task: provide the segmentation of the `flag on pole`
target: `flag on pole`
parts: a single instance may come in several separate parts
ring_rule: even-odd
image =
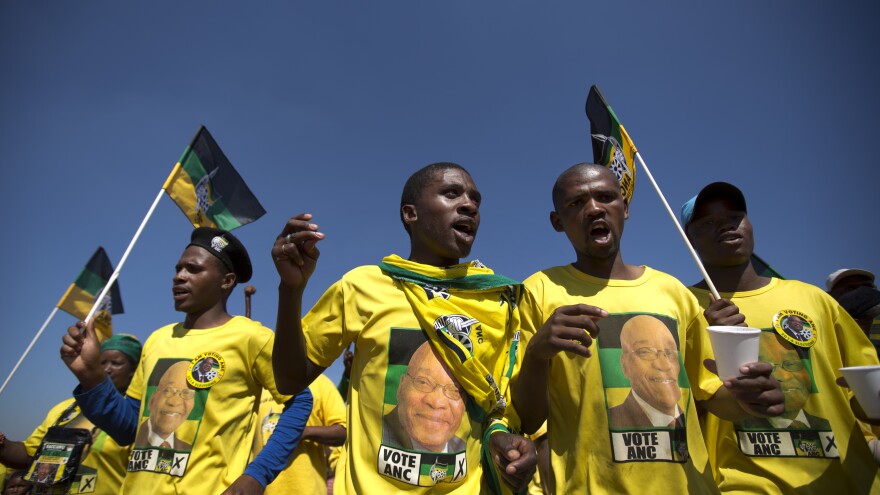
[[[93,305],[97,296],[110,278],[113,272],[113,267],[104,249],[100,246],[89,260],[86,266],[58,303],[57,307],[82,320],[87,316]],[[114,283],[109,292],[104,298],[94,318],[95,324],[99,339],[103,340],[112,336],[112,328],[111,315],[124,313],[118,281]]]
[[[219,228],[229,231],[258,219],[266,212],[205,127],[201,126],[191,143],[186,149],[165,183],[163,188],[183,212],[195,227],[205,226]]]
[[[591,138],[595,163],[606,166],[615,174],[621,187],[621,191],[627,203],[630,204],[634,193],[636,168],[635,161],[636,147],[617,117],[602,95],[597,86],[593,85],[589,92],[586,104],[586,113],[590,122]]]

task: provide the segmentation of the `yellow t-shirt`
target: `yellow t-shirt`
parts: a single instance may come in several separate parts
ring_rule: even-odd
[[[258,414],[259,402],[264,387],[280,403],[290,399],[276,390],[271,361],[274,335],[272,331],[247,318],[236,316],[223,325],[208,329],[185,329],[181,323],[169,325],[154,332],[144,344],[140,363],[127,392],[129,396],[141,401],[139,424],[122,488],[125,493],[164,494],[185,493],[220,493],[244,472],[250,457],[255,434],[259,428]]]
[[[557,493],[635,493],[647,490],[658,493],[716,493],[692,395],[690,382],[698,383],[697,376],[709,372],[701,365],[704,342],[699,327],[697,302],[684,286],[671,276],[647,267],[637,280],[609,280],[592,277],[568,265],[548,269],[534,274],[525,281],[526,298],[521,307],[524,338],[527,342],[559,306],[585,303],[605,309],[610,315],[598,321],[598,339],[591,344],[592,357],[586,359],[563,352],[551,359],[548,381],[549,408],[548,429],[552,467]]]
[[[850,392],[834,383],[841,367],[878,363],[873,347],[854,321],[828,294],[813,286],[798,281],[773,278],[767,286],[753,291],[720,294],[738,306],[748,325],[763,330],[760,348],[760,360],[775,364],[774,376],[779,380],[786,397],[787,410],[783,420],[755,418],[734,424],[707,413],[704,422],[704,433],[718,484],[725,493],[845,493],[849,494],[880,493],[877,464],[873,459],[849,405]],[[708,291],[691,288],[703,307],[709,305]],[[703,388],[720,387],[719,378],[708,375]],[[814,339],[814,344],[798,352],[792,340],[808,343]],[[794,316],[798,316],[797,334],[787,320]],[[788,335],[788,340],[777,336],[776,326]]]
[[[68,493],[90,493],[114,495],[119,493],[128,459],[129,448],[120,446],[104,432],[95,428],[93,424],[82,415],[78,406],[72,407],[76,399],[70,398],[53,407],[42,422],[24,443],[28,456],[33,456],[50,427],[57,426],[85,429],[92,432],[92,443],[78,469],[73,483]]]
[[[295,493],[308,494],[326,494],[326,474],[328,465],[323,444],[303,439],[296,448],[288,464],[265,490],[266,495]],[[345,405],[336,387],[323,373],[317,377],[309,386],[313,399],[312,411],[306,423],[306,427],[339,425],[346,426]],[[261,425],[260,433],[261,441],[260,447],[264,446],[273,432],[284,406],[275,402],[267,393],[261,400],[259,417]]]
[[[363,266],[350,271],[328,289],[303,320],[308,359],[320,366],[327,367],[351,344],[355,344],[348,409],[348,436],[335,474],[334,493],[423,493],[442,494],[460,490],[464,493],[479,493],[481,489],[480,438],[481,425],[471,421],[464,411],[464,399],[454,400],[455,388],[438,382],[436,374],[427,378],[409,364],[423,344],[430,346],[402,290],[394,280],[381,272],[378,266]],[[398,394],[412,390],[417,379],[422,386],[433,387],[430,394],[437,402],[438,415],[433,435],[446,444],[437,452],[420,445],[417,438],[426,439],[421,433],[408,434],[405,410],[414,411],[414,399],[404,398],[405,408],[398,409]],[[501,343],[504,336],[484,331],[479,323],[462,319],[455,335],[489,369],[509,351]],[[423,421],[411,421],[408,425],[418,424],[419,431],[425,431]],[[442,291],[433,294],[443,298]]]

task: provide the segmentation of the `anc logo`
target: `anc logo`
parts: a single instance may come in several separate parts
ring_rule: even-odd
[[[806,348],[812,347],[816,342],[818,338],[818,330],[813,320],[807,314],[794,310],[780,310],[773,318],[773,327],[779,335],[789,342],[799,347]]]
[[[200,354],[192,360],[187,372],[186,380],[192,386],[199,389],[203,389],[211,387],[221,380],[226,371],[226,364],[222,357],[216,352],[205,352]]]
[[[446,328],[452,336],[458,340],[468,351],[473,352],[473,343],[471,337],[471,332],[475,325],[478,331],[481,332],[478,320],[464,315],[453,314],[440,316],[434,323],[435,330],[439,330]],[[482,342],[482,337],[480,334],[478,342]]]

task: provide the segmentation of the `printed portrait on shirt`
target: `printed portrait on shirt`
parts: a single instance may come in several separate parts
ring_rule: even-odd
[[[650,314],[611,315],[599,322],[598,349],[615,462],[640,462],[663,461],[683,462],[687,459],[686,414],[690,396],[690,390],[680,351],[676,321],[666,316]]]
[[[759,360],[773,366],[772,374],[780,384],[785,397],[785,410],[780,416],[771,418],[752,418],[735,423],[742,453],[752,456],[789,457],[839,457],[829,421],[812,411],[812,398],[818,393],[813,376],[809,348],[799,347],[773,329],[763,329],[760,337]],[[796,316],[788,316],[783,320],[789,325],[781,325],[787,334],[793,328],[802,332],[809,323]]]
[[[127,471],[149,471],[160,472],[181,477],[185,471],[207,400],[209,389],[197,389],[190,385],[187,379],[193,366],[192,359],[173,358],[159,359],[148,377],[145,401]]]
[[[464,478],[467,471],[465,448],[470,426],[465,409],[467,396],[448,367],[435,352],[420,329],[392,329],[389,350],[389,364],[386,376],[382,426],[382,447],[379,453],[379,473],[418,486],[432,486],[441,482],[457,482]]]

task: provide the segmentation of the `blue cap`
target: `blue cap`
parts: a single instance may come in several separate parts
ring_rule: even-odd
[[[731,200],[736,206],[740,210],[747,213],[745,198],[740,190],[735,186],[729,183],[723,182],[715,182],[706,186],[695,196],[690,199],[682,205],[680,213],[681,224],[684,229],[691,223],[695,211],[699,205],[709,200],[721,197]]]

